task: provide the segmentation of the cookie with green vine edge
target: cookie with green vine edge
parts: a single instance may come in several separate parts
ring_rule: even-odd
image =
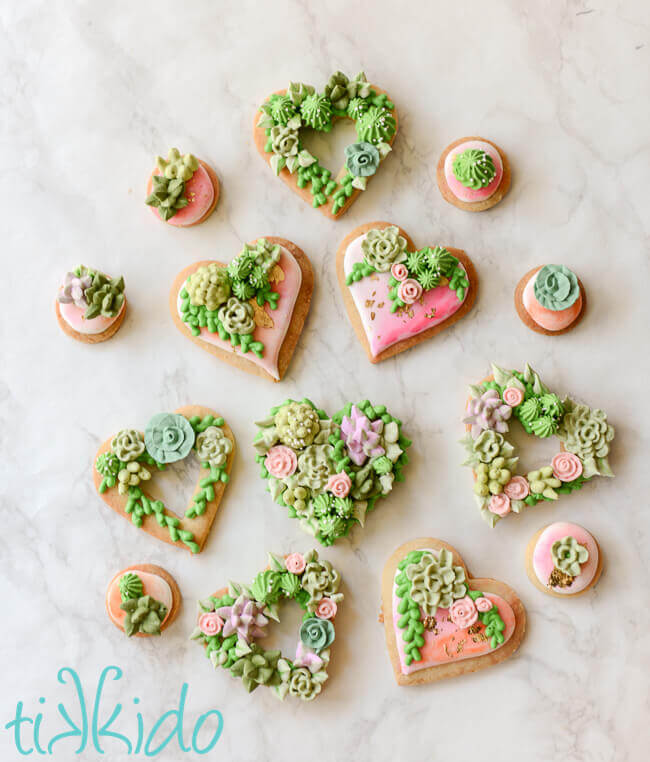
[[[492,528],[501,519],[544,501],[554,501],[581,488],[596,476],[614,477],[608,458],[615,432],[603,410],[590,408],[567,396],[561,398],[542,383],[538,374],[526,363],[523,372],[506,370],[492,363],[492,374],[477,385],[471,385],[464,421],[467,433],[461,442],[468,456],[463,465],[471,467],[474,479],[474,495],[482,517]],[[517,419],[527,433],[541,438],[556,437],[560,443],[558,452],[548,464],[522,475],[515,474],[519,458],[515,453],[515,448],[508,440],[509,422]]]
[[[202,552],[228,483],[235,452],[235,438],[229,426],[214,410],[200,405],[188,405],[177,409],[172,415],[184,417],[194,435],[190,449],[185,458],[196,454],[197,443],[201,445],[201,454],[208,457],[213,461],[202,460],[200,471],[183,517],[167,510],[162,502],[148,495],[144,486],[157,470],[164,470],[166,464],[157,460],[149,454],[144,443],[145,435],[140,431],[132,429],[122,430],[101,445],[94,460],[93,477],[96,490],[106,505],[134,525],[158,540],[195,553]],[[113,443],[118,436],[127,434],[121,438],[130,446],[129,460],[120,460],[115,453]],[[213,437],[204,434],[210,426],[220,430],[223,434]],[[120,477],[126,470],[125,488],[120,492]],[[225,464],[218,463],[225,454]],[[208,440],[213,438],[217,441],[211,444]],[[202,443],[197,440],[203,434]]]
[[[471,260],[463,250],[447,246],[425,247],[418,250],[406,231],[390,222],[376,221],[358,226],[345,237],[338,248],[336,260],[337,277],[348,315],[358,339],[372,363],[379,363],[431,338],[450,327],[466,315],[474,305],[478,290],[478,275]],[[397,264],[403,271],[399,281],[394,275],[393,266],[382,273],[360,256],[361,245],[371,231],[382,231],[388,228],[395,228],[398,235],[406,244]],[[445,256],[446,266],[441,273],[434,268],[426,268],[419,273],[415,273],[412,255],[425,257],[432,252],[441,253]],[[406,304],[399,297],[400,285],[415,280],[422,292],[412,304]]]
[[[344,596],[340,591],[341,575],[328,561],[319,559],[318,551],[313,550],[305,554],[293,553],[282,557],[269,552],[269,564],[248,586],[232,582],[209,597],[198,602],[199,610],[197,625],[189,638],[201,643],[214,669],[221,667],[240,680],[249,694],[261,685],[271,688],[282,701],[287,695],[309,701],[320,695],[323,683],[328,679],[328,667],[335,635],[334,622],[338,607]],[[295,601],[305,611],[299,631],[295,658],[286,656],[278,650],[266,650],[260,643],[272,621],[280,623],[280,604]]]
[[[314,284],[313,268],[306,254],[292,241],[277,236],[263,236],[244,245],[244,249],[227,264],[214,260],[199,261],[187,266],[175,277],[170,291],[169,306],[174,323],[181,333],[205,351],[235,367],[257,376],[277,382],[282,379],[288,368],[301,335],[310,307]],[[219,319],[219,311],[224,305],[219,303],[213,311],[203,305],[193,306],[188,298],[187,287],[189,280],[199,269],[215,265],[223,271],[228,282],[228,297],[236,296],[233,290],[240,288],[249,289],[244,293],[239,292],[240,301],[250,306],[255,325],[252,333],[242,336],[229,334]],[[280,252],[278,261],[273,263],[261,285],[252,286],[250,282],[255,273],[248,273],[245,279],[232,277],[230,273],[233,263],[240,259],[243,252],[258,246],[262,241]]]
[[[337,219],[344,214],[367,186],[368,181],[377,173],[391,149],[398,130],[398,117],[394,103],[384,90],[367,82],[363,71],[351,79],[338,70],[330,78],[319,94],[313,86],[302,83],[291,83],[287,89],[278,90],[268,97],[255,114],[253,136],[258,151],[278,177],[305,201],[332,219]],[[336,175],[321,165],[317,158],[306,150],[300,138],[300,130],[312,129],[325,133],[330,132],[335,121],[346,118],[355,122],[358,141],[346,147],[343,165]]]
[[[396,681],[401,686],[418,685],[477,671],[508,659],[518,648],[525,634],[526,622],[525,608],[515,591],[497,579],[472,577],[461,555],[454,547],[439,539],[426,537],[412,540],[400,546],[388,559],[382,574],[382,615],[387,645]],[[433,563],[417,569],[423,551],[431,556]]]
[[[377,501],[391,493],[395,482],[404,481],[403,468],[408,462],[407,450],[412,442],[402,434],[402,422],[390,414],[384,405],[372,405],[368,400],[348,404],[331,417],[305,397],[301,402],[290,399],[271,409],[269,416],[257,422],[258,430],[253,443],[261,477],[268,482],[267,490],[275,502],[287,509],[289,517],[298,519],[302,528],[327,547],[347,535],[352,527],[358,524],[363,527],[367,516],[376,506]]]

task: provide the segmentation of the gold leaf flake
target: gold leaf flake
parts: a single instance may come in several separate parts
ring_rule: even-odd
[[[253,298],[248,301],[253,306],[254,312],[254,319],[256,326],[270,329],[274,328],[274,321],[264,308],[260,306],[255,298]]]
[[[269,283],[282,282],[285,278],[285,274],[281,267],[277,264],[275,264],[271,271],[269,275]]]

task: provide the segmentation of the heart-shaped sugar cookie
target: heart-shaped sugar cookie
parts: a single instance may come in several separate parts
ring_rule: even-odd
[[[435,538],[419,538],[401,545],[390,557],[384,568],[382,579],[382,607],[387,645],[398,685],[422,684],[475,671],[500,662],[511,656],[518,647],[525,632],[526,614],[522,603],[515,592],[503,582],[488,578],[472,578],[459,552],[450,545]]]
[[[158,414],[151,419],[144,432],[134,429],[123,429],[102,444],[96,455],[93,471],[94,484],[101,497],[109,507],[158,540],[198,553],[203,549],[228,482],[235,450],[234,435],[224,419],[207,407],[196,405],[180,407],[173,413]],[[164,470],[165,464],[180,461],[194,453],[201,463],[201,470],[182,519],[167,509],[162,502],[149,496],[145,490],[145,485],[154,475],[156,470]]]
[[[313,272],[308,258],[298,246],[283,238],[268,236],[244,245],[242,250],[228,265],[217,261],[200,261],[186,267],[175,278],[170,293],[170,310],[175,324],[182,333],[203,349],[232,365],[260,377],[280,381],[289,365],[309,310],[313,288]]]
[[[394,104],[385,91],[368,83],[363,72],[351,79],[339,71],[332,75],[320,94],[313,86],[302,83],[291,83],[287,89],[275,92],[265,101],[255,115],[254,138],[258,151],[277,176],[308,203],[333,219],[340,217],[366,188],[368,180],[376,173],[391,149],[398,127],[397,113]],[[355,124],[358,141],[345,148],[345,162],[336,176],[320,164],[317,158],[305,149],[301,137],[306,129],[329,133],[335,121],[345,118],[352,120]]]
[[[460,319],[472,308],[477,294],[478,278],[472,263],[463,250],[439,246],[416,249],[410,237],[402,228],[387,222],[373,222],[359,226],[345,237],[338,249],[336,263],[338,279],[350,320],[371,362],[376,363],[389,358],[435,335]]]

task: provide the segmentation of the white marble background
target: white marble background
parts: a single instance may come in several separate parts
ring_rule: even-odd
[[[3,243],[0,397],[0,583],[2,592],[0,738],[1,759],[19,758],[5,729],[19,699],[29,713],[44,709],[43,738],[63,730],[54,705],[71,694],[55,682],[60,666],[77,668],[91,702],[101,668],[117,663],[126,674],[112,694],[126,705],[119,728],[135,735],[135,695],[148,727],[177,700],[182,682],[189,682],[186,735],[198,714],[216,707],[224,713],[224,734],[211,756],[239,760],[519,759],[569,762],[647,759],[648,729],[648,426],[648,235],[650,19],[647,2],[409,2],[283,2],[43,2],[0,3],[1,200]],[[249,448],[254,419],[283,398],[308,395],[333,412],[349,399],[384,401],[403,420],[415,443],[407,482],[377,509],[366,527],[326,553],[348,579],[329,684],[316,703],[281,703],[263,689],[249,696],[189,643],[196,601],[229,579],[247,581],[265,564],[265,551],[307,550],[310,539],[266,496]],[[484,376],[491,360],[516,368],[529,360],[550,386],[606,409],[617,430],[612,463],[618,477],[489,529],[477,514],[458,442],[466,384]],[[529,632],[516,657],[498,667],[445,683],[410,689],[395,686],[378,617],[381,566],[398,543],[419,535],[436,535],[459,547],[475,574],[501,578],[517,589],[528,610]],[[100,441],[124,426],[144,427],[151,415],[192,401],[215,407],[226,416],[240,443],[233,478],[205,552],[197,558],[157,543],[110,512],[93,491],[92,458]],[[233,257],[241,241],[272,233],[294,240],[312,259],[317,279],[311,314],[287,377],[277,386],[235,371],[183,339],[170,320],[166,295],[175,272],[196,259]],[[402,125],[393,154],[352,210],[336,224],[313,210],[272,177],[249,136],[255,108],[267,94],[297,78],[321,86],[337,67],[354,74],[360,69],[394,96]],[[466,249],[482,279],[477,304],[470,316],[436,339],[377,367],[368,363],[346,318],[333,269],[337,244],[354,226],[377,218],[401,224],[419,245],[441,242]],[[555,600],[532,588],[523,569],[524,544],[540,526],[560,518],[584,523],[602,543],[607,567],[597,590],[574,601]],[[183,231],[157,224],[142,202],[153,156],[172,145],[194,152],[214,165],[223,185],[219,207],[206,224]],[[160,641],[128,641],[108,622],[103,603],[106,584],[117,570],[136,562],[161,563],[177,578],[186,601],[180,618]],[[435,184],[435,165],[444,145],[464,134],[484,134],[505,148],[513,166],[513,188],[504,203],[488,213],[471,216],[444,203]],[[60,333],[53,314],[53,297],[64,271],[81,262],[125,275],[130,308],[118,337],[97,347],[76,343]],[[515,283],[529,267],[561,261],[578,271],[588,290],[589,311],[576,331],[555,339],[533,334],[521,324],[511,303]],[[54,759],[72,760],[76,742],[57,744]],[[351,139],[351,127],[339,127],[333,142],[339,150]],[[547,444],[529,451],[524,467],[554,450]],[[118,743],[105,746],[110,760],[126,759]],[[184,759],[174,745],[157,759]],[[287,649],[296,636],[287,626],[280,641]],[[322,148],[322,157],[336,168],[335,152]]]

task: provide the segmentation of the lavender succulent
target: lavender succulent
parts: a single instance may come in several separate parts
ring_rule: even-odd
[[[263,628],[268,624],[268,618],[262,614],[262,609],[257,606],[254,601],[242,594],[237,598],[232,606],[219,607],[215,612],[225,621],[221,635],[226,638],[235,633],[248,644],[252,639],[264,637],[266,633]]]
[[[470,400],[467,407],[467,416],[463,419],[463,423],[471,425],[471,436],[476,439],[483,430],[493,430],[502,434],[509,430],[507,422],[512,413],[512,408],[502,402],[498,391],[494,389],[489,389],[480,396]]]
[[[91,286],[93,278],[88,272],[86,268],[82,266],[75,272],[68,272],[65,277],[63,285],[59,293],[57,298],[60,303],[74,303],[79,309],[84,309],[88,306],[85,295],[85,291]]]

